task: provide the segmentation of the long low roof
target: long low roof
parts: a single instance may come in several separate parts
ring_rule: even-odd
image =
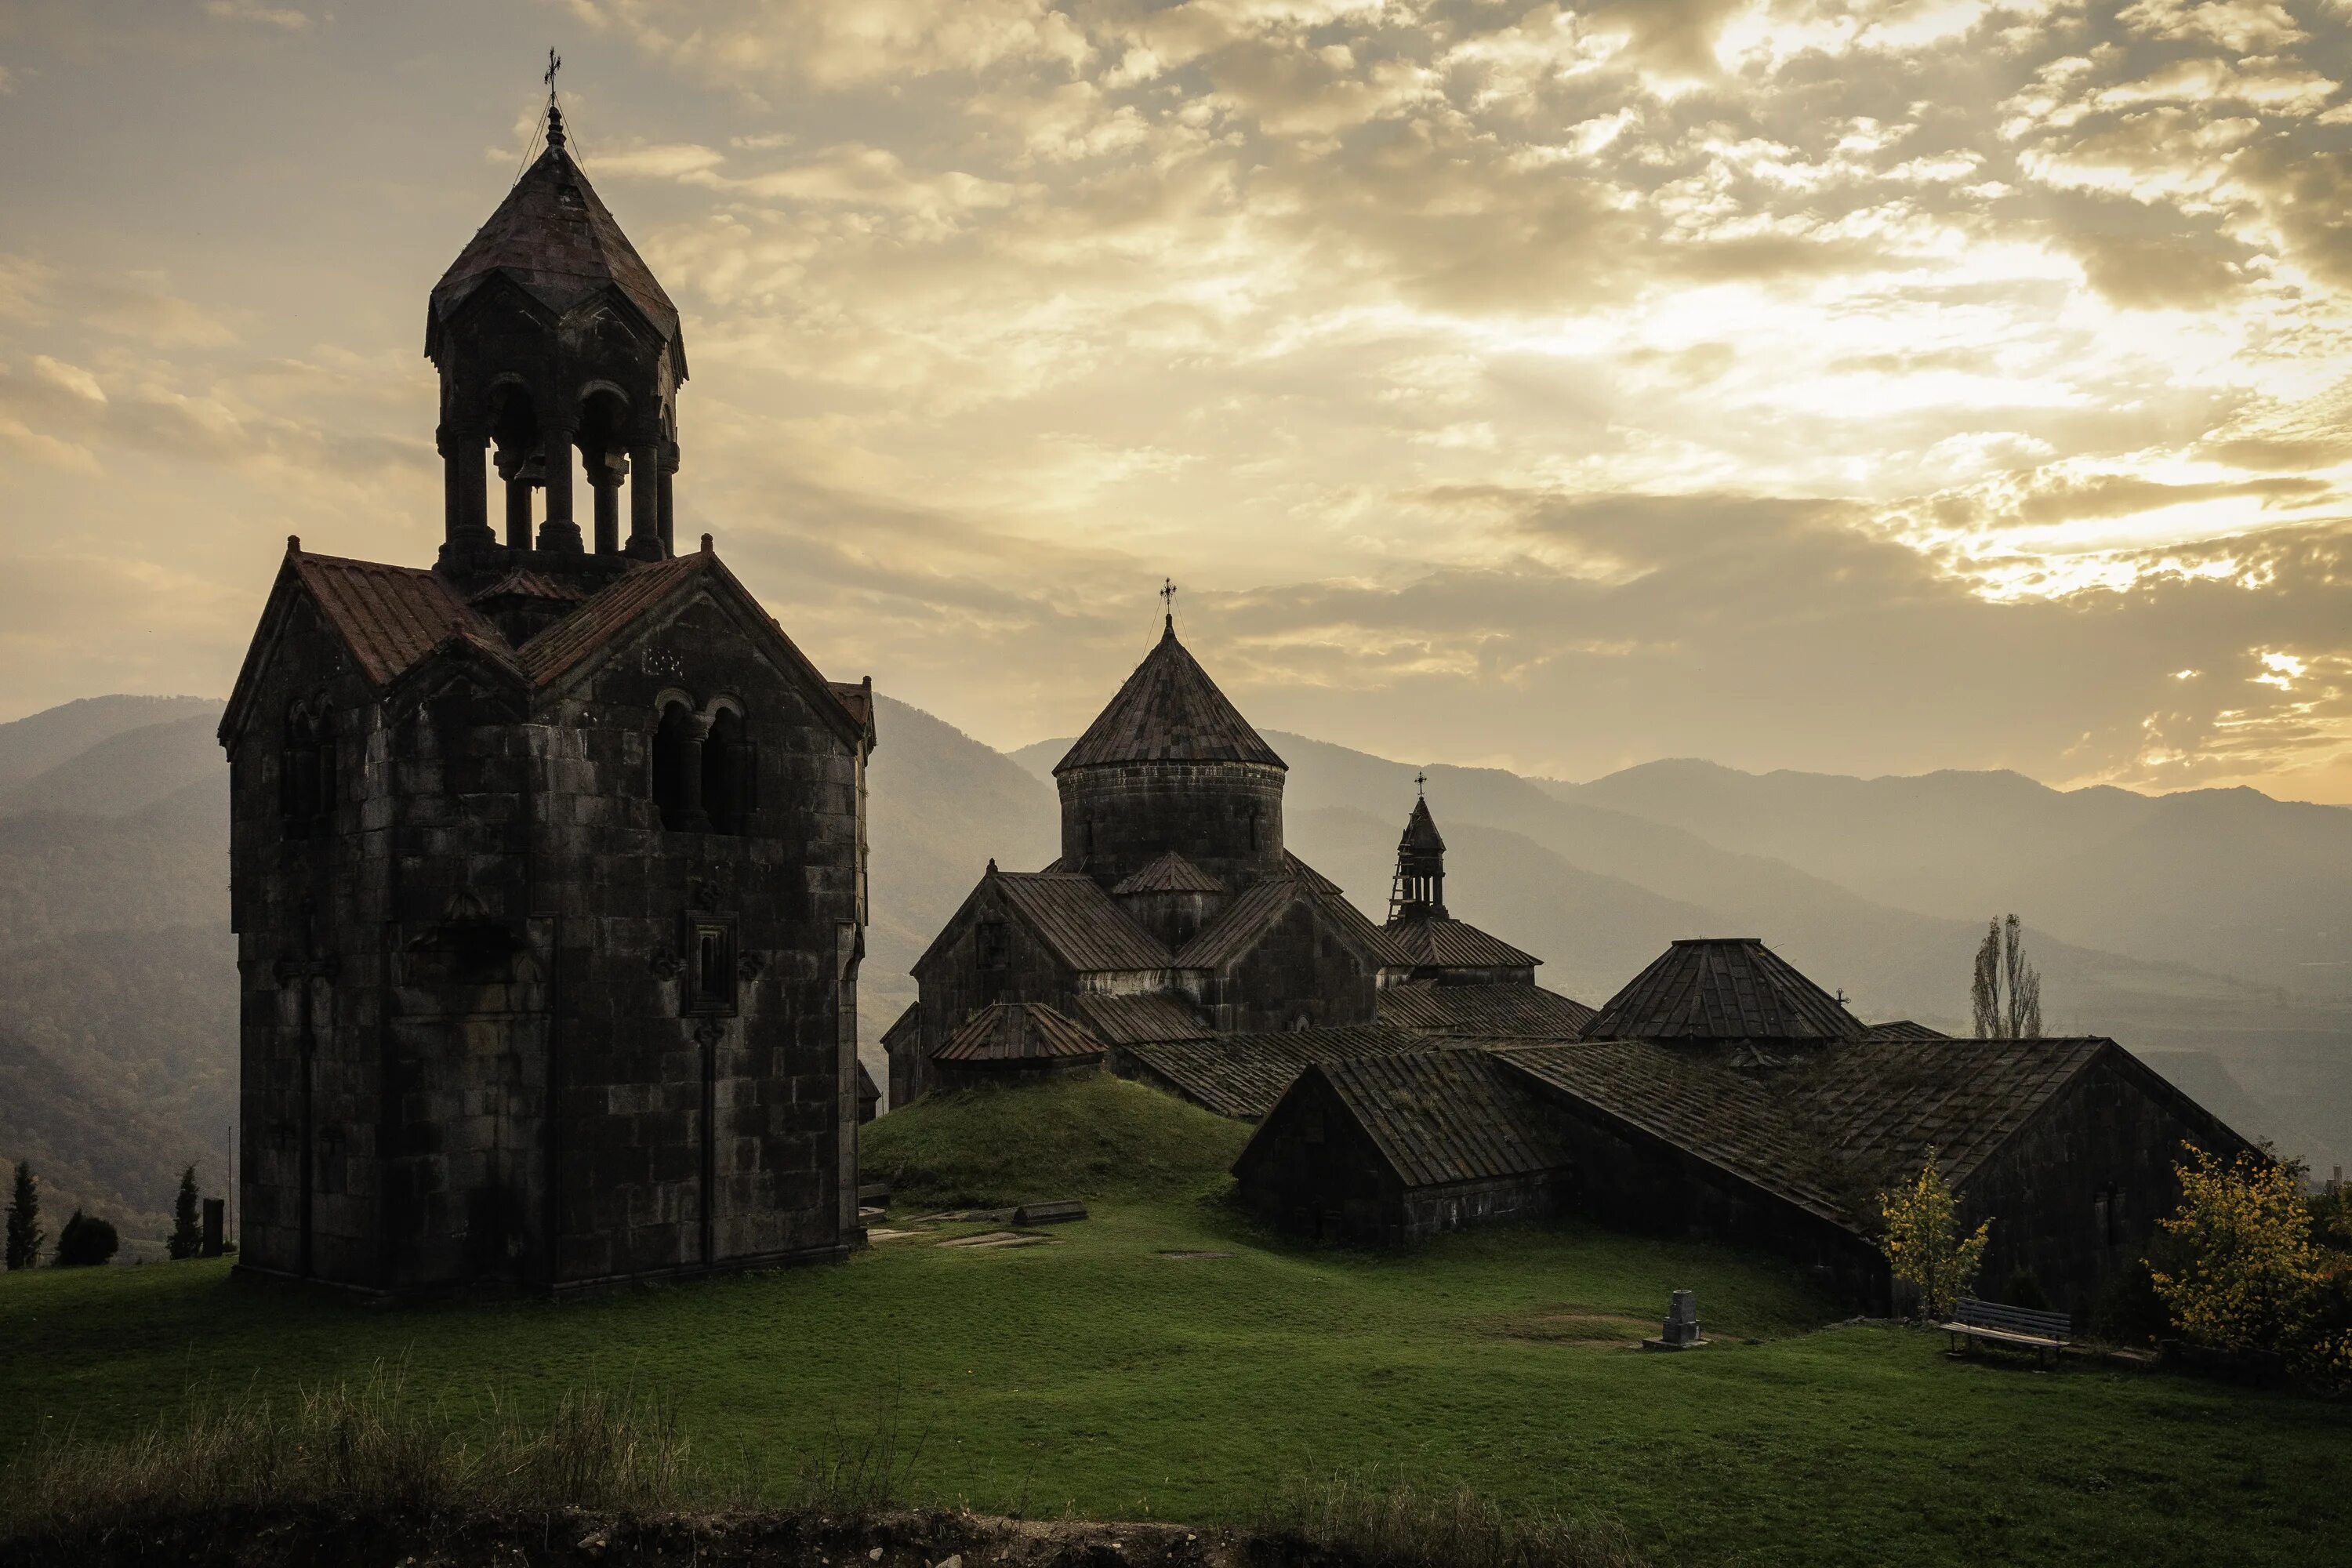
[[[1372,1024],[1265,1033],[1219,1035],[1205,1038],[1124,1047],[1111,1064],[1220,1115],[1253,1121],[1266,1114],[1308,1064],[1431,1049],[1431,1040],[1390,1025]]]
[[[1423,981],[1384,987],[1378,994],[1379,1021],[1433,1036],[1503,1038],[1577,1037],[1595,1016],[1591,1006],[1524,981],[1449,984]]]
[[[1425,1187],[1529,1175],[1560,1167],[1569,1158],[1565,1146],[1539,1105],[1509,1070],[1483,1051],[1435,1049],[1314,1065],[1306,1073],[1320,1075],[1407,1187]]]

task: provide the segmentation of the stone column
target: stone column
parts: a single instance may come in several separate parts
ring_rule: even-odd
[[[459,548],[496,544],[486,518],[487,435],[448,430],[444,426],[438,443],[445,463],[445,542],[448,546]]]
[[[505,520],[507,541],[509,548],[527,551],[531,547],[532,503],[531,495],[533,486],[527,475],[520,469],[505,480]]]
[[[630,468],[631,533],[625,552],[634,558],[651,561],[664,559],[668,553],[663,542],[660,525],[658,458],[656,445],[644,441],[631,449]]]
[[[572,479],[573,431],[569,428],[550,428],[545,439],[544,451],[546,500],[544,515],[540,530],[539,548],[542,551],[579,553],[583,550],[582,532],[572,517]]]
[[[678,448],[675,441],[663,444],[659,459],[657,515],[659,536],[665,557],[676,554],[673,496],[673,477],[679,465]]]
[[[593,497],[594,549],[597,554],[616,554],[620,546],[618,524],[618,502],[622,461],[614,454],[599,453],[587,467]]]

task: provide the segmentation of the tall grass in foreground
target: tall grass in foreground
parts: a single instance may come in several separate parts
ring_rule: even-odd
[[[68,1434],[37,1438],[12,1458],[0,1483],[0,1539],[70,1534],[114,1523],[246,1507],[331,1505],[359,1510],[505,1510],[589,1506],[610,1510],[667,1510],[713,1499],[712,1477],[695,1463],[671,1414],[631,1396],[592,1388],[566,1394],[544,1417],[526,1418],[509,1399],[492,1394],[487,1414],[464,1420],[411,1399],[399,1374],[379,1368],[366,1384],[303,1390],[286,1401],[256,1396],[220,1404],[197,1399],[124,1443],[85,1443]]]
[[[1445,1564],[1449,1568],[1643,1568],[1645,1560],[1617,1526],[1575,1521],[1548,1510],[1514,1514],[1466,1487],[1424,1487],[1372,1474],[1342,1474],[1309,1482],[1292,1482],[1266,1506],[1257,1524],[1263,1548],[1280,1552],[1289,1543],[1312,1547],[1361,1568],[1418,1568],[1423,1564]]]

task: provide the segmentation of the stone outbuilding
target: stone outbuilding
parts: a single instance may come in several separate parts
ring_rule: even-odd
[[[1959,1197],[1963,1225],[1992,1222],[1979,1288],[1997,1292],[2018,1269],[2083,1322],[2179,1201],[2175,1167],[2187,1142],[2228,1158],[2249,1144],[2111,1039],[1953,1040],[1907,1023],[1874,1030],[1756,939],[1677,942],[1601,1010],[1582,1037],[1472,1043],[1423,1056],[1306,1065],[1265,1117],[1234,1169],[1244,1201],[1270,1220],[1309,1235],[1379,1242],[1409,1241],[1440,1229],[1559,1209],[1622,1227],[1767,1248],[1801,1263],[1847,1300],[1884,1311],[1892,1286],[1877,1241],[1876,1196],[1918,1173],[1931,1149]],[[1446,1158],[1404,1159],[1399,1125]]]
[[[997,1003],[975,1012],[933,1055],[937,1087],[949,1089],[991,1084],[1034,1081],[1096,1071],[1101,1067],[1107,1047],[1082,1026],[1045,1003]]]
[[[219,729],[231,767],[232,912],[241,968],[241,1268],[392,1293],[494,1280],[543,1289],[840,1256],[857,1240],[856,983],[866,919],[866,763],[876,741],[870,686],[829,683],[712,551],[673,548],[677,391],[688,371],[678,314],[587,181],[551,104],[547,147],[431,292],[425,347],[439,374],[445,538],[430,568],[325,556],[289,542]],[[585,531],[572,510],[578,483],[591,493]],[[504,539],[489,522],[494,465]]]

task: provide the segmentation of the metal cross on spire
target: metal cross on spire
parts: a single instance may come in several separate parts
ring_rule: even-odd
[[[548,53],[549,67],[543,76],[543,79],[548,89],[551,100],[555,95],[557,76],[562,63],[555,48],[551,47]]]
[[[1167,628],[1172,632],[1172,610],[1178,590],[1171,578],[1164,579],[1162,589],[1159,591],[1163,603]]]
[[[1425,786],[1427,776],[1424,771],[1417,770],[1415,780],[1417,794],[1417,798],[1425,798]]]

